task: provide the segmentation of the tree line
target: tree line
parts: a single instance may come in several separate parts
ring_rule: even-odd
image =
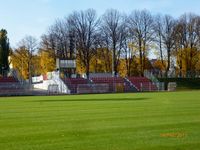
[[[12,57],[16,68],[23,70],[22,66],[17,58],[27,58],[26,62],[27,76],[31,76],[37,69],[31,69],[31,67],[40,68],[40,73],[49,71],[55,69],[55,59],[77,59],[77,72],[85,72],[88,77],[90,72],[113,72],[114,75],[121,74],[125,76],[131,76],[136,75],[143,76],[146,69],[157,69],[164,72],[166,77],[172,67],[178,72],[177,76],[184,77],[189,77],[194,73],[200,70],[200,16],[192,13],[185,13],[178,18],[174,18],[169,15],[153,15],[147,10],[136,10],[129,14],[125,14],[113,9],[108,10],[101,16],[99,17],[94,9],[90,9],[83,11],[75,11],[62,19],[56,20],[54,24],[50,26],[47,32],[42,35],[40,42],[37,46],[38,52],[34,53],[36,47],[34,38],[28,37],[22,40],[19,47],[13,52]],[[150,61],[153,52],[157,56],[157,60],[153,65]],[[37,62],[38,59],[38,63],[33,63],[33,60]],[[30,74],[31,70],[35,71]]]

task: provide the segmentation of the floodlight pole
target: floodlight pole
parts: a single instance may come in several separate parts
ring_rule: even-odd
[[[114,50],[112,53],[112,75],[113,79],[112,77],[113,86],[112,84],[113,88],[112,90],[114,90],[112,92],[114,93],[115,92],[114,88],[115,90],[114,79],[115,75],[114,64]]]
[[[114,50],[112,53],[112,76],[114,77],[115,76],[114,63]]]

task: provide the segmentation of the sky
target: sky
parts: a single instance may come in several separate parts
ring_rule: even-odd
[[[192,12],[200,15],[200,0],[0,0],[0,29],[3,28],[7,30],[10,41],[11,46],[13,47],[17,46],[17,43],[26,36],[30,35],[33,36],[39,40],[42,34],[48,31],[48,27],[54,23],[57,18],[63,18],[69,14],[74,11],[85,10],[89,8],[92,8],[96,10],[99,16],[103,14],[106,10],[111,8],[116,9],[124,13],[129,13],[134,10],[141,10],[146,9],[150,11],[154,14],[160,13],[163,14],[168,14],[173,16],[177,18],[181,15],[186,12]]]

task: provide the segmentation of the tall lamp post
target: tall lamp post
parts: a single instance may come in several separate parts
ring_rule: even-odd
[[[4,67],[2,65],[2,76],[4,76]]]

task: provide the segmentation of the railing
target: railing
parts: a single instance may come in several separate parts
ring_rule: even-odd
[[[155,83],[148,82],[146,83],[139,83],[140,86],[136,89],[138,90],[127,90],[126,84],[120,83],[114,83],[110,84],[106,83],[86,84],[71,84],[71,94],[80,94],[97,93],[117,93],[134,92],[145,92],[150,91],[148,92],[155,91],[164,91],[164,83],[159,83],[161,82]]]
[[[148,82],[146,83],[140,83],[140,89],[139,87],[140,91],[140,92],[155,91],[164,91],[165,87],[164,89],[164,83],[160,82],[156,82],[155,84],[155,82],[151,83],[152,82]]]

